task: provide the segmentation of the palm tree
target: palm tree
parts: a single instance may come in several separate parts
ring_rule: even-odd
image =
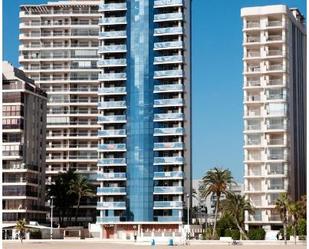
[[[19,236],[21,243],[23,242],[23,238],[26,231],[26,220],[24,219],[20,220],[18,220],[16,224],[16,230],[18,231],[19,235]]]
[[[285,245],[287,242],[287,226],[288,218],[287,211],[288,213],[289,200],[287,194],[288,193],[281,193],[278,198],[275,205],[276,205],[276,209],[279,213],[280,214],[280,218],[283,224],[284,234]]]
[[[78,212],[80,207],[80,202],[82,197],[91,197],[95,195],[94,191],[91,185],[89,184],[88,179],[79,174],[76,174],[75,178],[71,180],[70,184],[70,188],[69,193],[72,193],[76,195],[77,197],[77,206],[75,214],[75,223],[77,223]]]
[[[296,228],[298,221],[300,217],[301,209],[300,204],[299,206],[298,202],[290,202],[288,206],[288,211],[291,216],[292,220],[292,225],[293,229],[294,241],[296,245]]]
[[[300,213],[299,212],[300,217],[298,218],[302,218],[306,219],[307,202],[307,200],[306,195],[302,195],[299,201],[297,201],[297,203],[299,207],[300,211],[299,209]]]
[[[246,240],[249,239],[243,229],[244,219],[244,215],[245,211],[247,211],[251,214],[252,213],[254,213],[253,207],[251,205],[250,201],[246,200],[245,197],[238,194],[231,193],[227,193],[226,197],[227,198],[222,201],[222,211],[227,214],[231,216],[233,218],[234,222],[239,230],[240,233]]]
[[[199,189],[202,198],[205,198],[211,194],[214,194],[216,197],[215,219],[212,235],[213,237],[215,236],[217,219],[218,213],[219,208],[220,198],[222,194],[227,194],[228,192],[228,186],[233,183],[234,183],[233,178],[231,174],[231,171],[227,169],[222,169],[215,167],[215,168],[208,171],[207,171],[206,175],[202,178],[202,182]]]

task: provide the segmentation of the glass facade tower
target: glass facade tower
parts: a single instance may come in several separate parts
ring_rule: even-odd
[[[100,185],[97,190],[98,198],[97,208],[100,214],[96,221],[105,229],[105,238],[115,232],[110,229],[110,224],[116,224],[119,229],[121,224],[142,223],[161,224],[165,223],[178,225],[182,224],[187,198],[187,194],[191,194],[191,41],[191,0],[161,0],[117,1],[103,0],[98,8],[101,14],[99,40],[99,56],[98,67],[102,69],[99,75],[100,86],[98,91],[99,99],[98,107],[99,111],[98,123],[102,126],[99,131],[99,154],[97,179]]]

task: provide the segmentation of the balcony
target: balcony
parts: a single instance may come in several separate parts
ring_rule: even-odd
[[[182,150],[183,148],[183,143],[181,142],[166,142],[164,143],[154,143],[154,150]]]
[[[99,159],[98,162],[98,166],[114,166],[118,165],[121,166],[125,166],[126,164],[126,159],[124,158],[105,158],[103,159]]]
[[[97,66],[100,67],[104,67],[109,66],[107,67],[118,66],[126,66],[126,59],[100,59],[99,61],[98,59]]]
[[[259,124],[250,124],[252,125],[247,125],[246,130],[260,130],[261,129],[261,125]]]
[[[276,93],[278,94],[273,93],[275,94],[267,94],[267,100],[283,100],[287,99],[285,97],[286,95],[282,93]]]
[[[103,102],[99,102],[98,104],[98,108],[101,109],[113,109],[126,108],[126,101],[107,101]]]
[[[261,96],[259,95],[249,95],[248,97],[247,95],[246,101],[249,102],[260,102],[261,100]]]
[[[106,87],[102,88],[99,88],[98,91],[99,94],[107,95],[116,94],[126,94],[126,87]]]
[[[262,56],[261,55],[259,51],[248,51],[247,54],[247,58],[254,58]]]
[[[104,73],[102,74],[103,73],[99,74],[99,78],[98,78],[99,80],[108,81],[117,80],[115,81],[120,80],[126,80],[126,73]]]
[[[169,179],[182,179],[184,177],[184,173],[181,171],[169,171],[165,172],[154,172],[154,180]]]
[[[181,186],[156,186],[158,187],[154,187],[154,194],[182,194],[183,192],[183,187]]]
[[[155,28],[154,31],[154,35],[156,36],[173,35],[179,35],[183,34],[183,28],[181,27],[171,27],[167,28]]]
[[[261,140],[259,139],[248,139],[246,145],[253,146],[260,146],[261,144]]]
[[[184,118],[184,114],[182,113],[163,113],[161,114],[154,114],[154,121],[160,122],[161,120],[161,122],[168,121],[182,121]]]
[[[261,72],[261,70],[260,66],[248,66],[247,71],[247,73],[257,73]]]
[[[155,85],[154,88],[154,93],[167,92],[179,92],[183,91],[183,87],[184,88],[182,84],[168,84],[164,85]]]
[[[179,20],[183,20],[183,14],[181,13],[177,13],[177,12],[175,13],[158,14],[155,14],[154,17],[154,22],[170,21]]]
[[[178,78],[183,77],[183,71],[181,70],[166,70],[162,71],[155,71],[154,73],[154,77],[155,79],[166,78]]]
[[[103,53],[105,52],[109,53],[116,52],[114,53],[126,52],[127,48],[126,50],[126,45],[105,45],[100,47],[99,47],[98,51],[99,53]]]
[[[174,41],[170,42],[158,42],[154,43],[154,50],[158,50],[175,49],[182,49],[183,47],[183,42],[181,41]]]
[[[270,21],[267,23],[267,27],[277,27],[282,26],[283,22],[282,24],[282,21],[278,20],[274,21]]]
[[[185,162],[184,161],[183,157],[155,157],[154,160],[154,165],[166,165],[170,164],[181,165]]]
[[[282,123],[274,123],[272,124],[270,123],[267,125],[267,129],[270,130],[277,130],[277,129],[279,130],[286,129],[286,124]]]
[[[287,157],[283,154],[285,153],[268,153],[267,156],[267,160],[285,160],[286,158]]]
[[[176,98],[174,99],[162,99],[154,100],[154,107],[158,107],[173,106],[182,106],[183,104],[183,99]]]
[[[98,123],[122,123],[126,122],[126,116],[124,115],[111,115],[109,116],[98,116]]]
[[[280,35],[269,35],[267,39],[267,42],[280,41],[282,41],[282,36]]]
[[[97,202],[97,209],[125,209],[126,207],[126,202],[122,201],[120,202]]]
[[[99,181],[108,180],[125,180],[126,178],[126,173],[117,173],[111,172],[113,173],[99,173],[97,174],[97,178],[95,178]]]
[[[113,39],[118,38],[126,38],[126,31],[106,31],[104,32],[99,32],[99,38]]]
[[[272,214],[274,215],[269,215],[268,217],[268,221],[277,221],[281,223],[282,222],[281,218],[279,214],[277,215]]]
[[[249,21],[246,23],[246,27],[247,29],[252,28],[260,28],[260,22],[256,21]]]
[[[125,10],[127,9],[126,4],[127,3],[111,3],[107,4],[99,4],[99,11],[116,11]]]
[[[249,43],[259,43],[260,41],[260,37],[258,36],[248,36],[246,42]]]
[[[184,133],[184,128],[180,127],[176,127],[178,128],[155,128],[154,131],[154,136],[162,136],[173,135],[171,136],[178,135],[183,135]]]
[[[156,64],[160,64],[181,63],[183,62],[183,57],[181,55],[177,55],[175,56],[166,56],[154,57],[154,62],[155,66]]]
[[[268,70],[269,71],[282,71],[283,69],[283,65],[281,64],[278,64],[274,65],[269,65]]]
[[[171,208],[182,208],[183,206],[183,202],[181,201],[154,201],[154,209]]]
[[[122,137],[126,136],[126,130],[124,129],[116,129],[114,130],[99,130],[98,132],[98,136],[101,137]]]
[[[99,223],[111,223],[120,222],[121,218],[122,217],[116,216],[107,216],[105,217],[97,217],[96,222]]]
[[[268,85],[272,86],[279,85],[283,85],[283,80],[281,79],[272,79],[268,81],[267,84]]]
[[[276,50],[272,49],[274,50],[269,50],[267,54],[267,56],[282,56],[283,55],[283,51],[279,49]]]
[[[183,4],[183,0],[155,0],[154,3],[154,7],[157,8],[162,7],[177,6],[182,6]]]
[[[153,218],[156,220],[154,221],[163,222],[182,222],[182,217],[174,216],[157,216]]]
[[[125,151],[126,149],[126,144],[99,144],[98,146],[98,150],[103,151]]]
[[[98,195],[111,194],[125,194],[126,192],[126,191],[125,187],[98,187],[97,189],[97,193]]]
[[[260,80],[247,80],[247,82],[246,86],[249,87],[260,87],[261,85],[261,84]]]
[[[125,15],[124,17],[116,17],[102,18],[100,19],[99,24],[104,25],[120,24],[125,24],[127,23]]]

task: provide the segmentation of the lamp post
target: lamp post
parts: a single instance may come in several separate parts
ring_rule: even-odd
[[[191,195],[187,194],[187,226],[188,232],[187,236],[189,240],[190,232],[190,196]]]
[[[53,202],[54,196],[51,196],[50,199],[51,209],[50,224],[50,238],[52,241],[53,231]]]

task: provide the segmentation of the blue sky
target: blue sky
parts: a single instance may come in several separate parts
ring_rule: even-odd
[[[242,131],[243,126],[242,117],[242,40],[240,12],[240,8],[244,7],[274,4],[285,4],[291,7],[298,7],[306,17],[306,0],[201,0],[193,0],[193,15],[192,19],[193,35],[192,41],[193,55],[193,178],[200,178],[209,169],[215,166],[219,166],[230,169],[236,179],[242,181],[243,171],[242,160],[243,156],[242,147],[243,140]],[[32,4],[45,3],[45,0],[3,0],[3,58],[18,66],[18,6],[22,4]]]

